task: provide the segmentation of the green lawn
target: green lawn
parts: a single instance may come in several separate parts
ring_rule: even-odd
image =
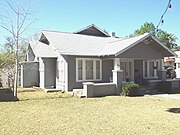
[[[116,134],[120,135],[133,134],[141,135],[143,134],[156,135],[156,134],[163,135],[178,135],[180,132],[180,112],[176,112],[180,107],[180,101],[168,99],[153,97],[127,97],[113,96],[98,98],[82,98],[74,98],[66,94],[60,93],[45,93],[40,90],[35,90],[29,89],[25,91],[21,89],[18,94],[19,101],[15,102],[0,102],[0,135],[31,135],[38,134],[36,135],[52,134],[65,135],[67,134],[72,135],[99,134],[103,135]]]

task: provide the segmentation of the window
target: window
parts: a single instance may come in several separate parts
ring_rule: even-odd
[[[86,80],[92,80],[93,78],[93,60],[87,60],[85,61],[86,69]]]
[[[96,79],[100,79],[100,61],[98,59],[96,62]]]
[[[78,60],[78,80],[82,80],[83,76],[82,75],[83,66],[82,68],[82,60]]]
[[[148,70],[147,62],[148,61],[144,62],[144,66],[145,74],[144,73],[145,77],[148,77],[148,72],[147,68]]]
[[[154,66],[154,61],[149,61],[149,77],[154,77],[154,70],[155,64]]]
[[[96,81],[101,80],[102,76],[102,61],[98,59],[91,59],[81,58],[77,58],[76,61],[76,81]]]
[[[157,70],[161,69],[162,65],[161,60],[146,60],[148,61],[144,61],[143,64],[143,76],[147,78],[152,78],[157,77]]]

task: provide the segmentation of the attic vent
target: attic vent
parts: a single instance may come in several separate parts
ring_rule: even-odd
[[[115,32],[112,32],[112,37],[116,37],[116,36]]]
[[[48,45],[50,44],[50,43],[47,38],[46,38],[44,34],[42,34],[39,41]]]

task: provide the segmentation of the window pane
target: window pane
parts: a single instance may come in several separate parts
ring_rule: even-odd
[[[129,81],[131,81],[132,72],[131,68],[132,70],[132,64],[133,63],[129,62]]]
[[[156,69],[159,70],[159,61],[156,61]]]
[[[126,77],[126,62],[120,62],[120,69],[123,70],[123,81],[125,81]]]
[[[87,60],[86,63],[86,79],[89,80],[93,79],[93,61],[91,60]]]
[[[154,77],[154,63],[155,62],[151,61],[149,63],[149,75],[150,77]]]
[[[147,60],[145,63],[145,77],[147,77],[147,70],[148,72],[147,67]]]
[[[82,80],[82,60],[78,60],[78,80]]]
[[[96,79],[100,79],[100,61],[96,61]]]

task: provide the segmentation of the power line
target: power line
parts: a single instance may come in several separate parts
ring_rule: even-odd
[[[161,17],[158,24],[155,29],[157,32],[158,30],[159,25],[160,27],[160,24],[163,24],[164,22],[164,17],[168,10],[169,9],[173,8],[172,7],[171,2],[173,0],[169,0],[168,4],[165,10],[161,16]]]

